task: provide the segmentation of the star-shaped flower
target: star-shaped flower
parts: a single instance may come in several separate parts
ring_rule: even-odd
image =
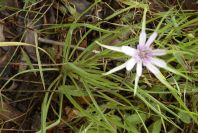
[[[165,68],[167,67],[166,62],[156,57],[161,56],[162,56],[166,54],[166,50],[162,49],[152,49],[151,44],[153,43],[157,36],[157,32],[152,33],[148,40],[146,42],[146,33],[143,29],[139,37],[139,44],[137,45],[137,49],[127,46],[115,47],[117,46],[110,46],[104,45],[98,42],[97,43],[103,47],[111,50],[123,53],[129,56],[131,58],[128,60],[123,64],[119,66],[114,68],[105,74],[106,75],[113,73],[120,70],[124,68],[126,68],[127,71],[131,71],[136,64],[136,74],[134,91],[134,95],[136,94],[138,82],[141,75],[142,75],[142,70],[144,65],[150,72],[151,72],[156,76],[161,74],[158,68],[157,67]]]

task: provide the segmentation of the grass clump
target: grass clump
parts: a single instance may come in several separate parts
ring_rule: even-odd
[[[84,0],[77,2],[72,0],[70,1],[38,1],[32,4],[27,1],[25,3],[17,1],[20,6],[5,5],[11,8],[1,10],[5,10],[0,14],[7,15],[4,13],[10,11],[11,13],[3,19],[3,26],[7,29],[2,32],[6,39],[0,42],[1,50],[6,54],[0,55],[1,73],[1,102],[9,104],[16,100],[15,104],[11,104],[14,109],[19,110],[23,115],[21,121],[13,121],[19,118],[13,118],[12,123],[17,131],[50,132],[55,132],[106,133],[122,133],[126,132],[133,133],[148,132],[146,133],[175,132],[197,132],[197,121],[197,67],[197,32],[198,12],[186,10],[180,5],[168,9],[166,3],[155,1],[140,2],[126,1],[119,0],[114,2],[100,0],[92,1]],[[105,76],[102,74],[121,64],[127,60],[127,56],[116,52],[112,52],[101,47],[95,42],[99,42],[111,46],[130,46],[135,48],[138,43],[139,37],[142,27],[142,17],[145,16],[146,31],[150,34],[157,28],[158,33],[158,37],[155,42],[155,48],[168,49],[168,54],[162,58],[171,66],[166,70],[160,69],[161,73],[165,76],[156,77],[144,68],[139,84],[136,95],[134,96],[134,87],[135,71],[128,72],[124,70]],[[9,125],[2,125],[2,130],[8,130]],[[10,21],[18,15],[17,22]],[[156,4],[165,8],[155,9]],[[143,13],[147,9],[147,16]],[[9,120],[4,118],[4,123]],[[13,25],[17,27],[15,31]],[[22,103],[25,107],[20,107]],[[5,62],[2,57],[7,59]],[[25,99],[29,96],[29,100]],[[13,9],[18,12],[13,12]]]

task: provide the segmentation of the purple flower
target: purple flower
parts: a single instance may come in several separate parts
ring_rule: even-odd
[[[126,68],[127,71],[131,71],[136,64],[136,74],[135,83],[134,94],[136,94],[138,82],[141,75],[142,75],[142,70],[144,65],[150,72],[151,72],[156,76],[160,75],[161,74],[158,68],[157,67],[165,68],[167,67],[166,62],[156,57],[161,56],[162,56],[166,54],[166,50],[162,49],[153,49],[150,47],[152,43],[153,43],[157,36],[157,32],[152,33],[148,40],[146,42],[146,34],[144,30],[141,31],[139,39],[139,44],[137,45],[137,49],[127,46],[122,46],[120,47],[103,45],[98,42],[97,43],[103,47],[114,51],[121,52],[129,56],[131,58],[128,60],[123,64],[119,66],[114,68],[105,74],[106,75],[113,73],[120,70],[124,68]]]

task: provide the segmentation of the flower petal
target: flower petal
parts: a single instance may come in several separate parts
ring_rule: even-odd
[[[146,32],[145,31],[141,31],[139,38],[139,45],[140,47],[145,45],[146,41]]]
[[[136,63],[136,60],[133,58],[132,58],[128,60],[126,66],[126,70],[128,71],[132,70],[132,69]]]
[[[109,71],[103,74],[104,75],[108,75],[120,70],[124,68],[125,68],[127,63],[125,63],[121,65],[116,67]]]
[[[153,32],[147,41],[145,45],[148,47],[153,43],[157,36],[157,32]]]
[[[160,73],[160,72],[158,68],[157,67],[150,63],[145,63],[147,64],[144,64],[150,72],[151,72],[155,75],[161,74]]]
[[[138,62],[137,64],[136,71],[137,76],[139,76],[139,78],[142,74],[142,62]]]
[[[167,52],[165,49],[155,49],[153,50],[152,51],[152,55],[155,56],[162,56],[168,53]]]
[[[166,62],[160,59],[156,58],[151,58],[151,63],[152,63],[157,66],[160,67],[164,68],[168,66],[167,65]]]
[[[140,78],[137,74],[135,80],[134,93],[134,97],[136,95],[137,91],[137,90],[139,79]]]
[[[132,56],[136,53],[136,49],[133,48],[128,46],[122,46],[121,48],[122,52],[126,54],[127,55]]]
[[[100,44],[99,42],[95,42],[97,43],[101,46],[110,50],[117,51],[118,52],[122,52],[122,48],[120,47],[115,46],[111,46]]]

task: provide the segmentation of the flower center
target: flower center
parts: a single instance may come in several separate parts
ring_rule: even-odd
[[[149,57],[149,55],[148,51],[142,50],[144,51],[140,51],[139,50],[138,55],[141,59],[145,59]]]
[[[145,62],[149,61],[152,55],[152,51],[151,48],[145,47],[138,47],[137,50],[137,60]]]

